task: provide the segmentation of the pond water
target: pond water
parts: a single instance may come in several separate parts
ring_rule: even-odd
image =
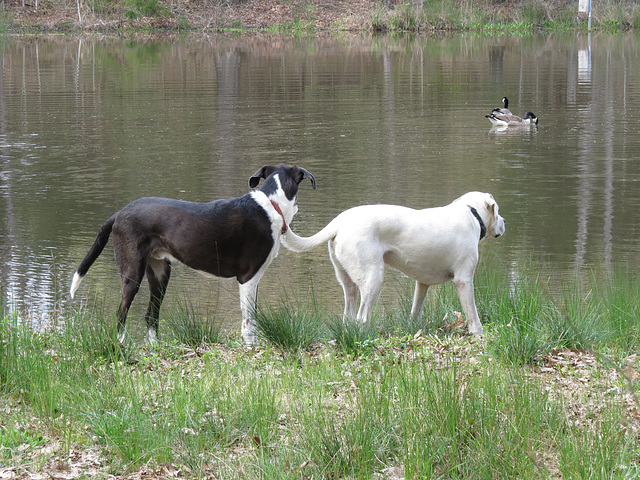
[[[634,275],[640,263],[640,36],[632,33],[621,35],[557,35],[520,37],[459,35],[445,38],[331,38],[301,39],[264,36],[222,36],[170,39],[0,38],[0,294],[6,312],[27,311],[39,322],[73,304],[67,294],[71,277],[105,219],[135,198],[152,195],[203,201],[246,194],[248,176],[264,164],[286,162],[304,166],[316,176],[318,188],[302,183],[293,229],[302,236],[314,233],[342,210],[362,203],[391,203],[420,208],[445,204],[471,189],[492,192],[507,222],[506,236],[481,245],[481,262],[493,262],[501,268],[522,272],[531,263],[560,275],[582,273],[605,275],[619,268]],[[324,246],[298,256],[283,249],[260,284],[261,301],[313,296],[337,314],[341,311],[342,297]],[[167,302],[188,302],[237,323],[239,317],[237,283],[232,280],[208,280],[182,267],[175,268]],[[108,310],[117,308],[120,284],[111,248],[107,247],[79,289],[80,301],[103,303]],[[533,111],[541,120],[537,128],[495,130],[484,116],[506,95],[515,114]],[[136,300],[138,316],[146,303],[146,292]]]

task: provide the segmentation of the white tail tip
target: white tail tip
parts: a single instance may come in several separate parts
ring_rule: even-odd
[[[70,289],[70,295],[72,299],[74,298],[76,290],[77,290],[83,278],[77,271],[74,275]]]

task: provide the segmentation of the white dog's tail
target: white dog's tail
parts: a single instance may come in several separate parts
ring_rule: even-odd
[[[297,235],[290,229],[281,238],[281,242],[287,249],[297,253],[309,251],[319,245],[325,243],[336,236],[337,232],[337,222],[334,220],[316,234],[309,237],[301,237]]]

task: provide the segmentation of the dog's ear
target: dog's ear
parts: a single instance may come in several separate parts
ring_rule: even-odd
[[[249,180],[249,184],[250,188],[254,188],[258,185],[261,178],[266,179],[270,175],[274,168],[274,167],[270,165],[266,165],[262,167],[251,176]]]
[[[495,215],[495,208],[497,204],[495,200],[491,194],[487,194],[489,198],[486,201],[486,207],[487,211],[491,213],[493,215]]]
[[[313,189],[316,189],[316,182],[314,177],[310,172],[305,169],[301,167],[294,167],[298,170],[296,174],[296,180],[298,184],[303,180],[305,179],[309,179],[311,181]]]

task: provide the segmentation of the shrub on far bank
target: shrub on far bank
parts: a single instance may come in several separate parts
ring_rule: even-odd
[[[525,0],[514,2],[507,2],[503,0],[491,0],[484,2],[460,2],[453,0],[433,0],[414,4],[396,5],[394,9],[377,8],[371,15],[372,30],[380,32],[427,32],[436,30],[513,31],[566,28],[586,28],[586,19],[578,17],[578,5],[576,1],[560,0],[547,1],[541,0]],[[615,30],[640,27],[640,5],[631,0],[603,0],[592,4],[592,28],[604,30]]]

